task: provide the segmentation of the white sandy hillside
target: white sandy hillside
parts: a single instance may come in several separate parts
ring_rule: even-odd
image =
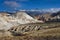
[[[14,26],[19,24],[15,21],[11,21],[15,19],[10,16],[7,16],[10,14],[4,13],[0,13],[0,30],[4,30],[2,29],[6,30],[10,29],[13,25]]]
[[[2,29],[7,30],[11,28],[11,27],[16,26],[22,24],[30,23],[34,23],[39,22],[39,21],[30,16],[25,12],[18,12],[17,11],[16,16],[11,15],[13,16],[9,15],[11,14],[5,13],[0,13],[0,30],[4,30]]]
[[[20,23],[21,24],[32,23],[38,22],[39,21],[35,19],[29,15],[25,12],[17,12],[16,14],[16,18],[19,24]]]

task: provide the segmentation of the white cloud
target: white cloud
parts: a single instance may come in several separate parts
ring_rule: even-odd
[[[11,7],[11,10],[17,10],[18,8],[22,8],[20,7],[24,5],[20,2],[28,2],[30,0],[6,0],[1,4],[6,5],[6,6],[9,10]]]
[[[4,4],[10,7],[21,7],[21,5],[15,1],[4,1]]]

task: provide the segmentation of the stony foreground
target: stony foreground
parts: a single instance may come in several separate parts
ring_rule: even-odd
[[[42,24],[38,23],[33,23],[35,24],[29,24],[19,25],[15,27],[15,26],[12,28],[6,31],[4,30],[0,30],[0,40],[60,40],[60,23],[46,23]]]
[[[25,35],[17,36],[12,36],[0,37],[0,40],[60,40],[60,28],[53,28],[49,29],[46,29],[45,31],[45,29],[37,31],[28,32],[27,31]]]

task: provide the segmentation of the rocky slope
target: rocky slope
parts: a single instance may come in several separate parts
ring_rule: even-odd
[[[3,29],[7,30],[14,26],[16,26],[22,24],[26,24],[31,23],[42,22],[35,19],[29,15],[25,12],[18,12],[12,15],[5,12],[1,12],[0,15],[0,30],[4,30]]]

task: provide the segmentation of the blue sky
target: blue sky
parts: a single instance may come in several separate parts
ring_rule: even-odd
[[[0,11],[12,11],[24,9],[28,10],[31,9],[43,9],[56,8],[60,8],[60,0],[0,0]]]

